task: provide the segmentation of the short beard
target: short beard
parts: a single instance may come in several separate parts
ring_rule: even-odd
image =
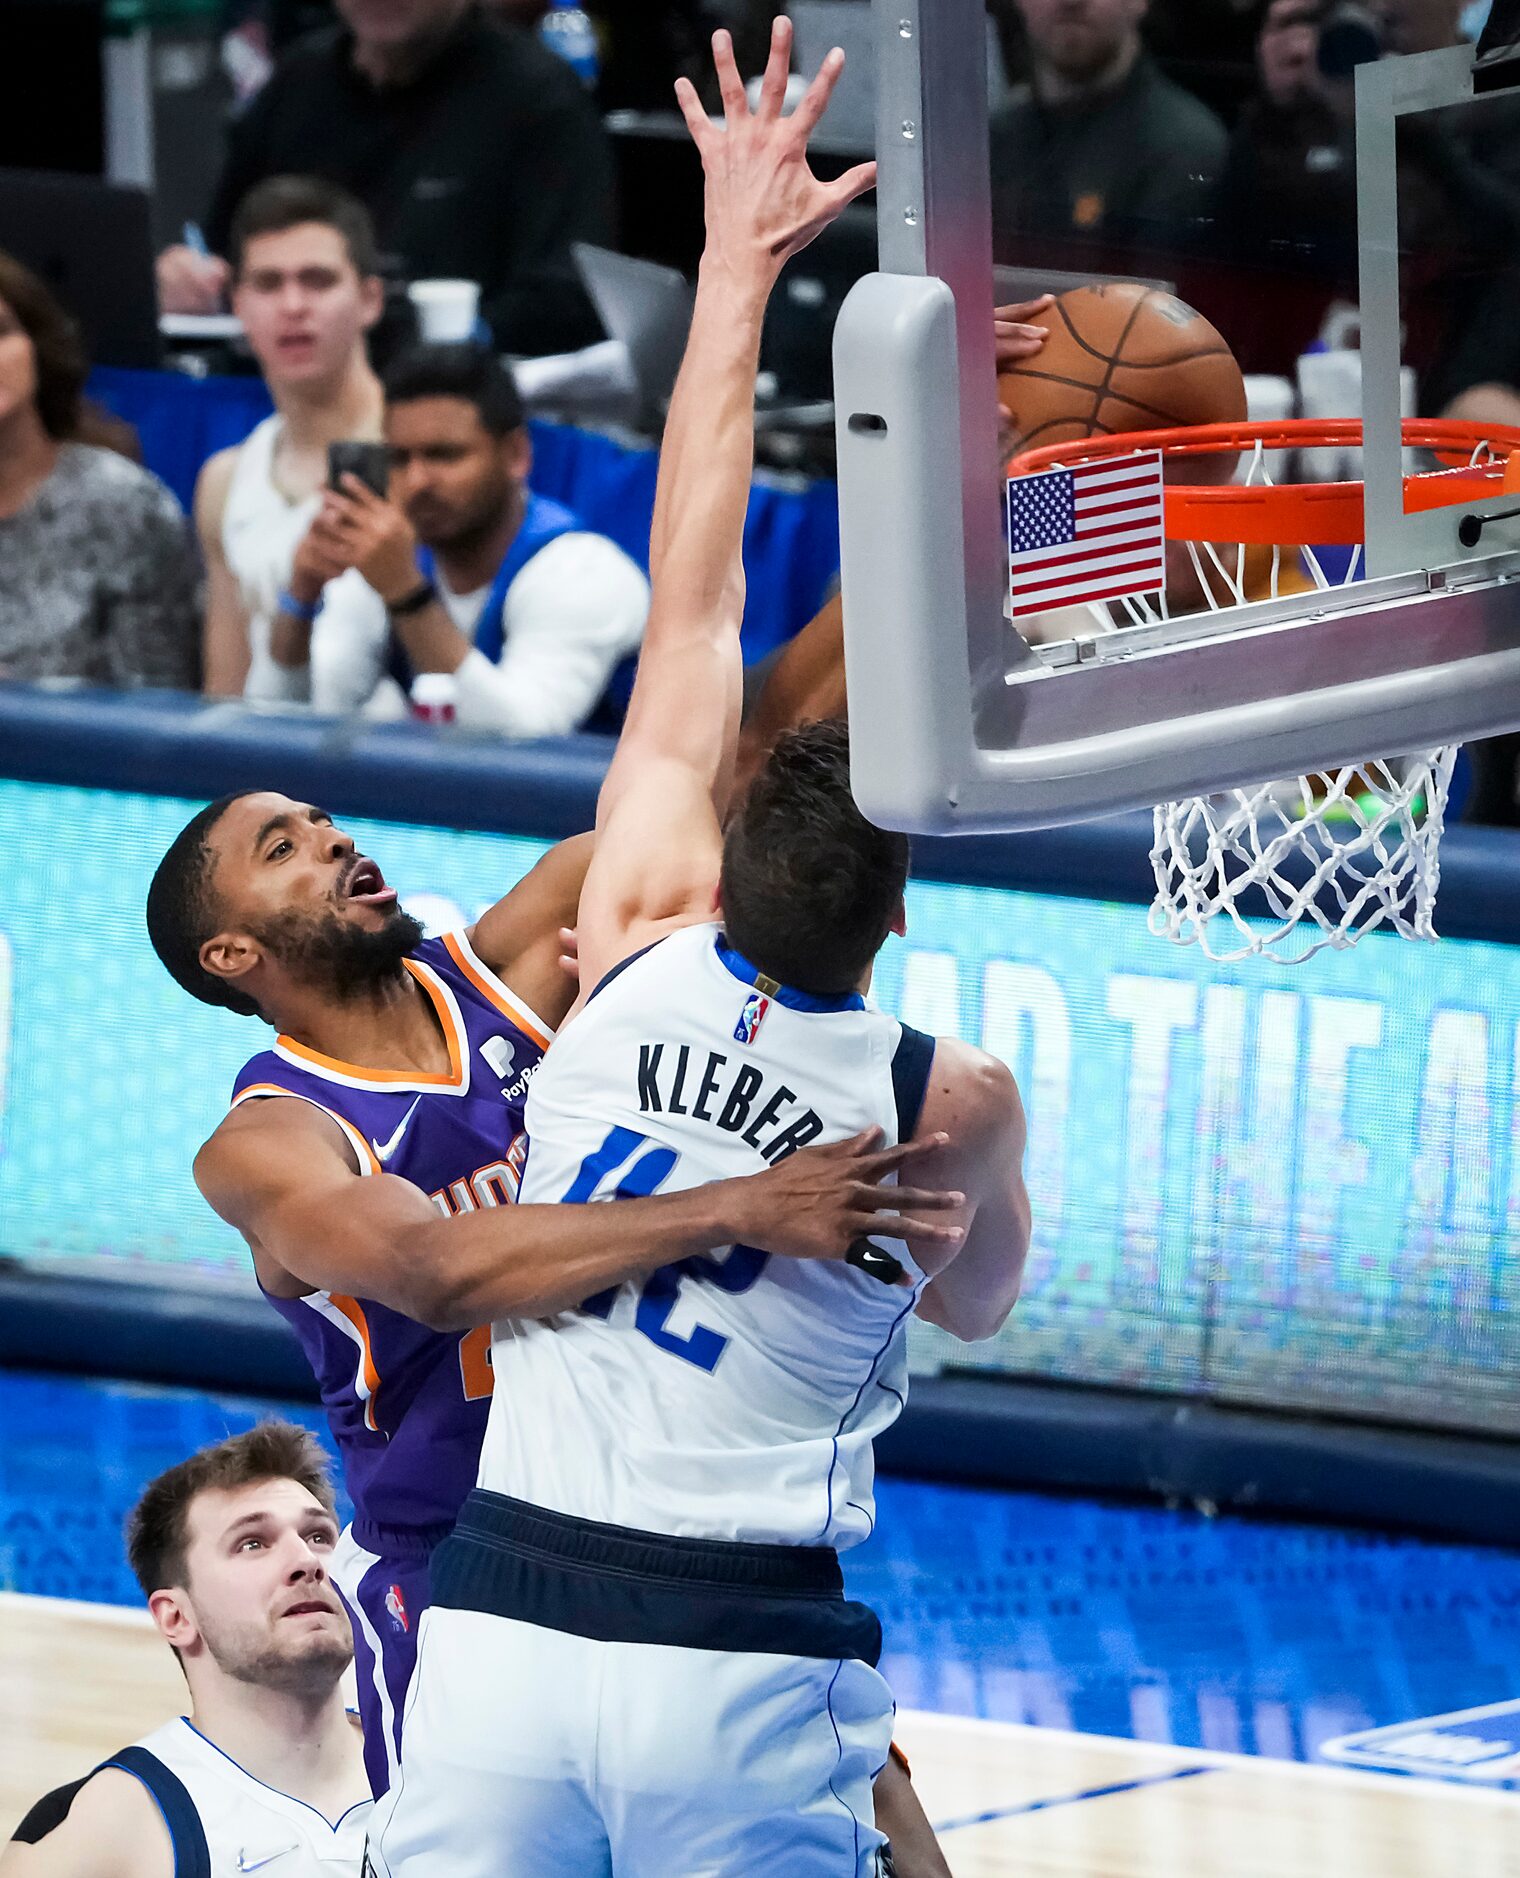
[[[378,931],[369,931],[348,922],[336,913],[316,914],[291,909],[274,916],[254,931],[254,936],[293,977],[342,1003],[359,1003],[400,978],[404,961],[424,939],[424,928],[418,920],[397,907]]]
[[[219,1656],[214,1649],[209,1651],[223,1673],[244,1684],[295,1697],[321,1701],[330,1695],[353,1659],[353,1648],[347,1641],[325,1640],[295,1656],[281,1650],[272,1640],[265,1650],[248,1656]]]

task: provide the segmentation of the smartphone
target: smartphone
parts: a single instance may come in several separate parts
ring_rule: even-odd
[[[375,494],[383,498],[387,494],[390,470],[389,452],[385,444],[372,442],[343,441],[330,444],[328,451],[328,479],[330,487],[341,488],[345,474],[354,474]]]

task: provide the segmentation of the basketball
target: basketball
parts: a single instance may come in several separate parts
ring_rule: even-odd
[[[1038,355],[999,376],[999,400],[1011,412],[1017,452],[1092,436],[1245,420],[1248,405],[1241,371],[1226,341],[1208,320],[1174,296],[1136,282],[1119,282],[1079,287],[1059,296],[1042,319],[1050,334]]]

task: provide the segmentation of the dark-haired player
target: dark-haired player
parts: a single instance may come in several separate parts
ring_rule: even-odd
[[[862,1129],[950,1145],[934,1169],[966,1238],[895,1247],[902,1283],[847,1266],[778,1261],[743,1237],[712,1256],[673,1255],[650,1276],[607,1286],[570,1311],[494,1324],[496,1384],[477,1488],[434,1564],[432,1606],[409,1717],[406,1778],[379,1807],[369,1856],[394,1878],[551,1878],[567,1873],[635,1878],[863,1878],[881,1868],[871,1784],[889,1755],[893,1700],[874,1667],[882,1637],[873,1613],[843,1599],[837,1553],[872,1527],[872,1440],[898,1413],[906,1386],[905,1324],[913,1310],[967,1339],[993,1334],[1015,1303],[1029,1235],[1022,1106],[1008,1070],[978,1050],[914,1033],[865,1002],[876,952],[902,924],[908,843],[865,823],[851,800],[844,730],[825,723],[785,736],[722,835],[738,717],[743,523],[752,464],[754,385],[764,311],[781,266],[872,180],[869,168],[822,185],[809,172],[805,149],[843,64],[834,53],[792,118],[781,116],[791,35],[779,20],[757,109],[750,111],[726,35],[716,42],[727,124],[711,126],[687,84],[681,102],[706,167],[708,236],[689,347],[665,432],[652,543],[654,604],[627,725],[598,802],[598,838],[580,905],[581,1000],[531,1087],[525,1199],[574,1202],[691,1191]]]
[[[470,929],[427,941],[379,870],[322,811],[271,793],[249,792],[211,804],[189,822],[159,865],[147,900],[149,934],[166,968],[197,999],[266,1020],[280,1034],[236,1078],[232,1110],[198,1156],[195,1175],[207,1199],[248,1241],[260,1286],[303,1343],[319,1383],[355,1510],[332,1567],[354,1619],[367,1754],[377,1793],[392,1778],[432,1554],[474,1481],[492,1378],[484,1323],[495,1314],[534,1315],[567,1307],[621,1279],[741,1237],[788,1256],[841,1258],[879,1210],[914,1200],[881,1183],[902,1158],[862,1139],[708,1191],[615,1209],[516,1208],[526,1090],[571,995],[559,961],[559,928],[574,917],[589,841],[563,843]],[[951,1230],[923,1220],[899,1225],[927,1245]]]
[[[190,1712],[113,1755],[84,1778],[47,1796],[27,1815],[0,1863],[2,1878],[222,1878],[268,1866],[280,1878],[358,1878],[371,1803],[358,1733],[346,1711],[339,1682],[354,1653],[347,1616],[329,1578],[338,1532],[325,1454],[305,1429],[269,1421],[194,1455],[149,1483],[127,1522],[128,1557],[160,1634],[176,1653],[188,1685]]]

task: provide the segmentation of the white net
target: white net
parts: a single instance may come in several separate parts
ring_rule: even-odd
[[[1263,956],[1295,964],[1327,948],[1346,949],[1368,932],[1385,926],[1408,939],[1434,939],[1433,910],[1439,879],[1439,843],[1456,750],[1446,748],[1403,758],[1372,761],[1353,768],[1158,806],[1152,860],[1158,893],[1150,915],[1151,930],[1181,944],[1196,944],[1216,962]]]
[[[1351,768],[1165,804],[1156,809],[1152,860],[1157,890],[1150,917],[1151,930],[1223,962],[1261,956],[1296,964],[1327,948],[1344,949],[1380,926],[1412,939],[1433,939],[1440,842],[1456,750],[1444,747],[1410,756],[1370,760]],[[1361,548],[1352,549],[1344,568],[1333,571],[1308,547],[1257,548],[1190,541],[1171,543],[1167,592],[1121,601],[1122,620],[1100,609],[1103,630],[1167,619],[1177,612],[1224,611],[1283,594],[1350,584],[1360,575]],[[1266,450],[1258,440],[1237,482],[1271,484]]]

